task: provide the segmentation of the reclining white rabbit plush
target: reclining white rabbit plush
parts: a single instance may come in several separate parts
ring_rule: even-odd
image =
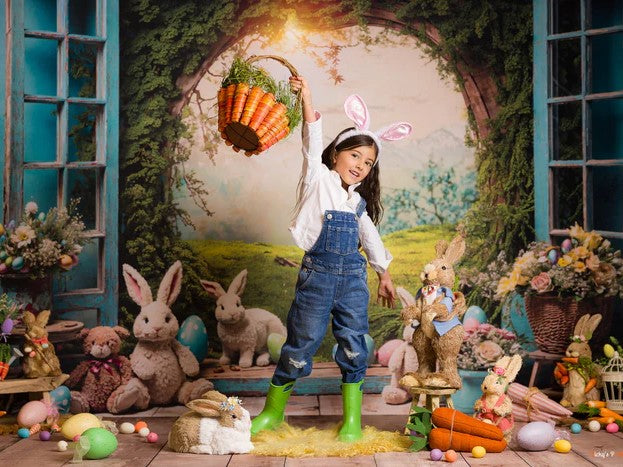
[[[249,453],[254,447],[251,441],[251,422],[249,412],[242,407],[240,400],[236,397],[228,397],[217,391],[209,391],[199,399],[193,400],[185,405],[192,410],[184,414],[175,421],[170,431],[168,440],[170,449],[177,452],[219,455]]]
[[[133,268],[127,264],[123,264],[123,275],[130,297],[142,308],[134,321],[133,332],[138,342],[130,357],[131,367],[135,376],[128,383],[117,388],[108,400],[107,407],[111,413],[118,413],[126,410],[133,406],[140,410],[145,409],[150,405],[164,405],[176,402],[184,404],[213,388],[213,383],[203,378],[188,382],[186,376],[196,376],[199,372],[199,363],[189,349],[176,340],[179,324],[170,307],[180,293],[182,278],[182,266],[180,261],[176,261],[168,270],[160,284],[156,300],[153,302],[152,293],[146,280]]]
[[[258,354],[256,361],[257,366],[265,366],[269,365],[270,357],[267,347],[267,339],[270,334],[275,333],[286,336],[287,332],[285,327],[277,316],[266,310],[258,308],[245,309],[241,302],[241,296],[246,286],[247,270],[245,269],[234,278],[226,293],[219,283],[205,280],[200,281],[203,287],[216,301],[215,315],[217,322],[217,333],[221,341],[223,352],[218,363],[222,365],[234,364],[239,357],[239,367],[246,368],[252,366],[254,355]]]

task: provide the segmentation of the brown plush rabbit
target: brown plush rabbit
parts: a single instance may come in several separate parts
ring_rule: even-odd
[[[48,310],[44,310],[35,317],[33,313],[26,311],[23,314],[23,321],[26,327],[25,338],[23,367],[24,373],[27,378],[35,378],[47,376],[57,376],[61,374],[60,364],[55,352],[53,344],[48,341],[48,333],[45,327],[50,317],[51,312]]]
[[[596,382],[599,377],[599,370],[597,365],[592,362],[592,352],[588,343],[593,333],[601,321],[602,315],[598,314],[592,315],[586,314],[580,317],[576,324],[572,341],[565,352],[566,358],[563,363],[567,370],[568,374],[568,380],[564,384],[563,397],[560,403],[566,407],[576,407],[580,404],[588,400],[599,400],[599,391],[596,385],[587,391],[587,384],[594,377]]]

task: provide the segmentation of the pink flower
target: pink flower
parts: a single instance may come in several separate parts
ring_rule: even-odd
[[[541,273],[531,279],[530,283],[531,287],[538,293],[544,293],[553,290],[553,285],[551,281],[551,277],[545,272],[541,272]]]
[[[480,343],[475,347],[475,351],[476,355],[480,356],[484,360],[490,362],[495,361],[503,355],[504,353],[503,349],[496,343],[492,341],[488,340]]]

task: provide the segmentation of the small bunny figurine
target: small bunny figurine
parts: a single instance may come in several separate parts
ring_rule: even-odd
[[[251,441],[251,422],[249,412],[241,406],[240,400],[236,397],[228,397],[217,391],[209,391],[198,399],[190,401],[186,405],[191,411],[184,414],[175,421],[170,431],[168,440],[169,446],[175,452],[219,455],[249,453],[254,447]]]
[[[26,327],[25,338],[23,367],[24,373],[27,378],[35,378],[47,376],[57,376],[61,374],[60,364],[55,352],[53,344],[48,341],[48,333],[45,328],[51,313],[48,309],[40,312],[36,318],[30,311],[23,312],[23,321]]]
[[[602,315],[598,314],[592,315],[586,314],[580,317],[576,324],[572,341],[566,350],[562,365],[566,368],[568,376],[568,381],[559,381],[564,387],[562,400],[560,404],[566,407],[576,407],[580,404],[588,400],[599,400],[599,391],[596,383],[599,378],[599,370],[597,365],[592,362],[592,352],[588,343],[593,333],[601,321]],[[595,382],[591,384],[593,387],[587,390],[587,386],[593,377]]]
[[[513,409],[512,400],[506,393],[510,384],[513,382],[522,366],[522,358],[518,355],[514,355],[513,357],[505,356],[499,359],[486,377],[481,385],[483,396],[474,403],[474,417],[485,422],[494,424],[500,428],[504,434],[506,441],[510,441],[511,436],[514,425]]]
[[[241,296],[246,286],[247,270],[245,269],[234,278],[226,293],[219,283],[201,279],[200,283],[209,295],[216,299],[215,315],[217,322],[217,332],[222,344],[223,353],[218,362],[222,365],[227,365],[234,362],[239,356],[239,367],[247,368],[253,365],[254,354],[258,354],[256,361],[257,366],[267,366],[271,360],[267,347],[267,339],[270,334],[275,333],[286,336],[287,332],[285,327],[277,316],[266,310],[258,308],[245,309],[241,302]]]
[[[150,405],[165,405],[176,401],[184,403],[213,388],[212,383],[203,378],[191,382],[186,380],[186,376],[196,376],[199,372],[199,364],[190,349],[175,339],[179,328],[178,320],[169,308],[181,291],[182,273],[181,261],[176,261],[168,270],[160,284],[156,300],[152,299],[152,293],[146,280],[133,268],[127,264],[123,264],[123,275],[129,295],[142,308],[134,320],[133,333],[138,341],[130,357],[131,367],[135,377],[112,393],[107,402],[107,408],[112,413],[119,413],[133,406],[142,410]]]

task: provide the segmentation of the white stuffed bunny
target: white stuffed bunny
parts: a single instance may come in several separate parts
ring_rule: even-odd
[[[251,441],[251,422],[249,412],[241,406],[239,399],[235,397],[227,397],[217,391],[209,391],[199,399],[193,400],[185,405],[192,411],[186,413],[177,419],[171,429],[168,440],[170,449],[177,452],[220,455],[250,452],[253,448]]]
[[[474,403],[474,417],[483,421],[494,424],[500,428],[504,434],[506,440],[509,441],[511,436],[514,425],[513,409],[512,400],[506,393],[510,384],[513,382],[522,366],[522,358],[518,355],[514,355],[513,357],[505,356],[499,359],[486,377],[481,385],[483,396]]]
[[[202,378],[191,382],[186,380],[186,376],[196,376],[199,372],[199,363],[189,349],[176,340],[179,324],[170,307],[180,293],[182,278],[182,266],[180,261],[176,261],[168,270],[160,284],[155,302],[147,282],[133,267],[123,264],[123,275],[129,295],[142,308],[134,321],[133,332],[138,342],[130,357],[131,366],[135,377],[126,384],[115,390],[108,400],[107,407],[111,413],[119,413],[133,406],[142,410],[151,405],[164,405],[177,402],[184,404],[213,388],[212,382]]]
[[[270,334],[275,333],[286,336],[287,332],[285,327],[277,316],[266,310],[258,308],[245,309],[241,302],[241,296],[246,286],[247,270],[245,269],[234,278],[226,293],[219,283],[205,280],[200,281],[203,287],[216,301],[215,315],[217,322],[217,333],[221,341],[223,350],[219,363],[223,365],[234,363],[239,356],[239,367],[246,368],[252,366],[254,355],[258,354],[256,361],[257,366],[265,366],[269,365],[270,357],[267,347],[267,339]]]

